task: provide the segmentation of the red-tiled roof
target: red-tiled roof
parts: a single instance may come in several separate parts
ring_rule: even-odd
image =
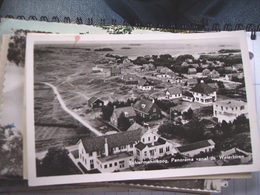
[[[210,139],[211,140],[206,140],[190,144],[178,147],[177,149],[182,153],[183,152],[187,152],[202,148],[203,148],[215,145],[215,143]]]

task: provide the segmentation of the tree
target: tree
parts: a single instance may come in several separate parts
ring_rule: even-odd
[[[25,51],[26,39],[25,32],[19,31],[17,31],[14,36],[11,37],[10,40],[8,51],[7,58],[9,61],[14,63],[18,66],[24,66],[25,62]]]
[[[124,113],[121,113],[118,119],[118,128],[123,131],[126,131],[131,125],[130,120],[126,117]]]
[[[113,109],[113,105],[110,101],[107,105],[102,107],[102,115],[103,119],[109,121],[112,115],[114,108]]]
[[[183,118],[186,120],[191,120],[193,116],[193,111],[190,107],[188,110],[189,111],[184,112],[183,114]]]
[[[44,157],[40,163],[38,160],[37,165],[40,167],[37,167],[37,172],[38,176],[47,176],[64,175],[71,174],[67,171],[69,170],[72,163],[71,160],[68,155],[68,150],[63,147],[53,147],[49,148],[47,153],[45,157]]]

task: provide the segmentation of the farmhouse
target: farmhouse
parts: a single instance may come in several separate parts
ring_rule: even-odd
[[[172,87],[166,90],[166,95],[167,99],[172,99],[181,98],[182,96],[182,89],[180,87],[174,86],[176,87]]]
[[[194,101],[203,104],[210,104],[216,101],[217,99],[216,90],[212,88],[202,81],[201,82],[197,84],[193,89],[192,87],[191,93],[192,93],[194,97]]]
[[[137,116],[138,116],[145,120],[151,120],[160,119],[162,115],[161,116],[161,111],[157,105],[153,101],[146,99],[141,99],[135,103],[133,107],[136,112]]]
[[[88,102],[88,106],[91,108],[100,108],[104,106],[104,102],[100,99],[96,97],[93,97],[89,99]]]
[[[112,124],[116,127],[118,127],[118,120],[122,113],[128,120],[129,118],[130,123],[133,124],[135,120],[136,114],[134,109],[132,108],[134,107],[128,106],[130,107],[126,107],[118,108],[114,109],[112,115],[110,119],[111,124]]]
[[[192,157],[201,153],[207,153],[213,151],[215,147],[215,144],[213,140],[209,139],[210,140],[206,140],[198,142],[197,142],[190,144],[178,147],[177,146],[177,151],[183,155],[187,156]]]
[[[247,118],[248,114],[247,107],[247,103],[242,101],[232,100],[222,100],[224,101],[219,101],[214,103],[213,106],[213,116],[217,118],[219,123],[220,123],[224,121],[228,122],[232,122],[240,115],[245,115]]]
[[[138,81],[137,88],[144,91],[149,91],[153,89],[153,85],[151,85],[151,83],[146,79],[140,78]]]
[[[182,94],[182,100],[184,101],[193,102],[194,101],[194,97],[192,93],[188,91],[184,91]]]

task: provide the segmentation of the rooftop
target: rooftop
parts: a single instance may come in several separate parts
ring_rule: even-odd
[[[118,119],[119,117],[122,113],[124,113],[125,117],[129,118],[130,117],[135,117],[136,115],[135,111],[134,111],[133,107],[129,106],[130,107],[123,107],[114,109],[113,113],[115,114]]]
[[[149,113],[154,104],[156,105],[153,101],[146,99],[142,99],[138,101],[134,104],[133,108],[137,110],[145,113]]]
[[[137,130],[121,132],[119,133],[101,136],[89,138],[81,138],[82,143],[87,153],[93,152],[96,151],[104,152],[104,147],[106,137],[109,149],[115,148],[116,147],[125,146],[129,144],[133,144],[138,141],[140,141],[141,137],[145,131],[144,129],[137,129]]]
[[[212,141],[214,140],[208,139],[210,140],[206,140],[190,144],[178,147],[177,149],[182,153],[183,152],[187,152],[202,148],[209,147],[209,146],[213,146],[216,144]]]
[[[230,99],[228,100],[226,100],[215,102],[216,105],[228,107],[232,108],[235,107],[245,106],[247,103],[243,101],[239,101]]]
[[[174,86],[174,87],[169,88],[167,91],[171,94],[181,94],[182,93],[182,89],[179,87]]]
[[[129,157],[133,156],[132,155],[126,152],[121,152],[123,153],[119,153],[103,157],[98,158],[100,162],[105,163],[103,162],[108,163],[110,161],[118,160],[123,159]]]
[[[203,82],[199,83],[191,90],[194,92],[205,94],[209,94],[214,92],[217,90],[215,90],[205,83]]]

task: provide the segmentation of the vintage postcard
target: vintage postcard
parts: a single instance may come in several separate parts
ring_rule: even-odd
[[[255,100],[245,32],[226,32],[222,33],[146,35],[119,35],[115,36],[103,35],[51,35],[31,34],[27,37],[26,66],[27,145],[29,185],[64,184],[68,183],[91,182],[178,177],[249,172],[259,170],[259,157],[256,152],[259,146],[256,121]]]

